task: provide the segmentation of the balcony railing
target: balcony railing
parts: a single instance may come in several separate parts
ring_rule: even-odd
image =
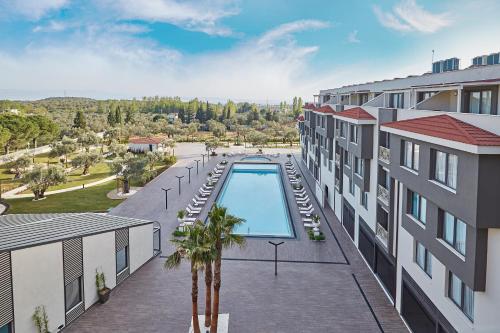
[[[378,238],[383,244],[383,245],[387,247],[388,241],[388,231],[383,228],[378,222],[376,225],[376,235]]]
[[[390,149],[386,147],[380,146],[379,147],[379,160],[380,160],[385,163],[388,164],[390,163]]]
[[[389,190],[381,185],[379,184],[377,188],[377,198],[381,201],[387,206],[389,206],[390,196]]]
[[[336,165],[340,165],[340,155],[341,154],[337,153],[335,155],[335,161]]]

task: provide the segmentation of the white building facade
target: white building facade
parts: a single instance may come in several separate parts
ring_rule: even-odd
[[[119,217],[103,214],[84,213],[86,214],[19,215],[8,215],[0,217],[0,332],[4,333],[21,332],[37,332],[32,317],[36,307],[44,306],[49,322],[49,331],[56,332],[67,326],[98,301],[96,282],[96,272],[104,273],[107,287],[113,289],[160,252],[154,248],[159,242],[159,230],[153,222],[149,221]]]
[[[496,174],[500,168],[500,65],[470,67],[466,69],[348,86],[320,91],[313,104],[306,105],[304,115],[299,121],[302,150],[302,161],[316,181],[315,195],[324,208],[333,211],[412,332],[500,332],[500,325],[494,313],[500,304],[499,272],[500,212],[496,198],[500,197],[500,183]]]

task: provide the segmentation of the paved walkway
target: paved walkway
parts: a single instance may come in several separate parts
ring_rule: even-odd
[[[274,248],[265,239],[249,238],[245,249],[232,249],[224,252],[221,311],[230,313],[229,332],[403,332],[407,331],[401,320],[340,224],[330,212],[321,210],[315,201],[315,210],[322,218],[322,229],[327,238],[326,242],[317,243],[309,240],[298,217],[297,208],[291,205],[292,217],[297,235],[296,239],[286,240],[279,250],[279,275],[275,278],[273,258]],[[178,270],[168,271],[163,268],[164,259],[159,257],[147,264],[114,290],[108,304],[94,306],[68,328],[67,332],[187,332],[190,321],[190,276],[188,264],[183,264]],[[168,241],[177,224],[176,212],[186,206],[206,178],[206,174],[222,157],[211,159],[202,169],[200,161],[198,176],[193,157],[185,157],[151,182],[142,190],[112,210],[111,214],[157,220],[161,223],[163,255],[167,255],[173,250]],[[204,294],[203,274],[200,274],[200,290],[199,309],[203,312]],[[169,208],[165,211],[165,196],[161,188],[170,188],[168,202]],[[305,173],[305,185],[310,197],[314,197],[307,183],[313,184]],[[181,182],[181,195],[178,194],[178,181],[175,175],[185,175]],[[187,166],[194,166],[191,172],[191,185],[187,180]],[[291,186],[286,183],[286,193],[291,199]],[[217,185],[216,192],[221,188],[224,178]],[[281,156],[280,163],[284,163],[287,159]],[[202,213],[202,219],[207,213],[205,209]]]
[[[25,191],[28,187],[25,185],[20,187],[4,193],[2,196],[5,199],[12,199],[25,198],[34,197],[34,193],[18,194],[17,193]],[[77,186],[67,188],[45,192],[45,196],[55,194],[68,192],[78,190],[83,188],[82,184]],[[116,175],[113,175],[94,182],[86,184],[84,184],[85,188],[96,186],[110,181],[116,179]]]

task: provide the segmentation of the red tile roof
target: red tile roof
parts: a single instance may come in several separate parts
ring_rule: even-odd
[[[304,116],[303,115],[299,115],[297,118],[297,121],[304,121]]]
[[[328,113],[333,114],[334,112],[333,108],[331,106],[327,105],[320,107],[315,109],[314,112],[324,113]]]
[[[460,120],[448,115],[437,115],[433,116],[397,121],[383,124],[383,126],[396,129],[429,136],[479,146],[500,146],[500,136]]]
[[[316,110],[316,106],[314,104],[310,103],[306,103],[303,108],[303,109],[312,110]]]
[[[354,108],[345,110],[345,111],[340,112],[336,113],[337,116],[355,119],[360,120],[376,120],[376,118],[374,117],[362,108],[360,107],[356,107]]]
[[[158,144],[162,142],[163,138],[161,137],[133,137],[129,138],[129,143],[136,144]]]

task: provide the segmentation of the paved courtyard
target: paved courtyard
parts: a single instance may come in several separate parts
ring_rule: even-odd
[[[225,252],[222,270],[221,312],[230,314],[229,332],[407,332],[405,326],[338,221],[330,210],[322,211],[314,201],[315,213],[320,213],[323,222],[321,227],[326,237],[326,242],[310,242],[301,223],[290,185],[286,183],[286,194],[291,203],[290,208],[296,232],[296,239],[284,239],[285,243],[279,249],[278,277],[274,276],[274,248],[268,244],[268,239],[249,238],[245,249],[232,249]],[[168,271],[163,268],[164,258],[158,257],[148,263],[115,289],[108,304],[94,306],[68,328],[67,332],[188,332],[191,311],[190,294],[190,274],[188,264],[183,264],[179,269]],[[221,160],[221,156],[212,159],[203,167],[200,161],[197,176],[195,159],[201,159],[203,145],[186,145],[175,149],[182,154],[179,162],[155,179],[139,192],[115,208],[111,214],[157,220],[162,225],[162,255],[167,255],[173,250],[168,241],[177,224],[176,212],[187,205],[195,192],[204,182],[210,169]],[[204,310],[204,284],[201,272],[199,308],[201,314]],[[308,184],[314,184],[308,174],[304,174],[304,184],[309,193],[309,198],[313,196]],[[169,208],[165,211],[165,197],[162,188],[170,188],[168,204]],[[280,158],[274,159],[282,164],[286,161],[286,149],[282,149]],[[195,166],[191,171],[191,184],[188,183],[186,166]],[[183,175],[180,196],[176,175]],[[217,192],[222,185],[227,169],[217,186]],[[207,214],[206,208],[202,213],[202,220]],[[232,157],[231,162],[242,157]],[[215,192],[210,200],[215,200]]]

